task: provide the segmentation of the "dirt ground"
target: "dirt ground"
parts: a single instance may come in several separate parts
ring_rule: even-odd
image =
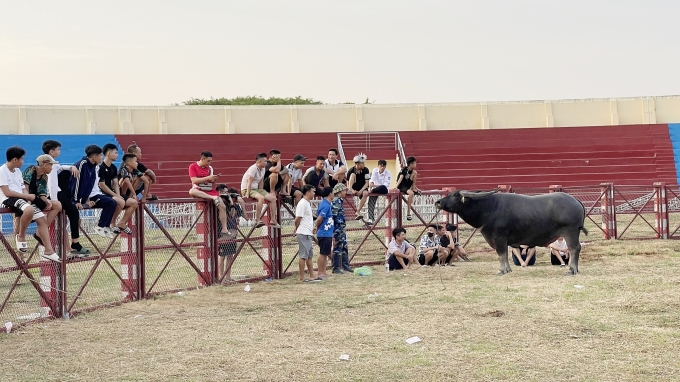
[[[584,247],[579,276],[563,277],[564,269],[550,265],[546,249],[540,249],[536,266],[527,268],[513,267],[512,274],[495,276],[499,264],[493,253],[474,253],[472,262],[459,263],[454,267],[432,267],[386,273],[383,267],[373,267],[373,276],[336,275],[321,283],[299,283],[296,276],[274,282],[251,284],[250,292],[244,291],[245,285],[218,286],[173,294],[80,315],[74,318],[29,325],[0,336],[0,373],[3,381],[184,380],[198,381],[405,380],[629,381],[652,380],[676,380],[680,372],[680,303],[676,295],[680,285],[680,243],[671,240],[596,242]],[[410,345],[405,339],[418,335],[421,341]],[[343,354],[349,355],[349,362],[338,359]]]

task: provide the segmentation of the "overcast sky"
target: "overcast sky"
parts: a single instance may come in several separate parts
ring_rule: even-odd
[[[167,105],[192,98],[231,97],[251,95],[313,98],[327,103],[362,102],[368,97],[377,103],[459,102],[674,95],[680,94],[680,1],[515,0],[417,1],[380,0],[306,1],[263,0],[215,1],[29,1],[4,1],[0,11],[0,104],[40,105]]]

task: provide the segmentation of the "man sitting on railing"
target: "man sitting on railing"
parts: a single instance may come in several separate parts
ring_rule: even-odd
[[[266,159],[267,155],[264,153],[256,154],[256,162],[247,169],[243,176],[241,184],[241,192],[243,197],[249,197],[257,200],[255,215],[256,223],[255,228],[260,228],[266,224],[260,219],[264,213],[262,208],[266,200],[269,204],[269,226],[272,228],[282,228],[277,222],[277,196],[273,193],[269,193],[262,187],[265,181],[264,177],[266,164]]]
[[[218,209],[220,224],[221,222],[221,234],[229,237],[233,237],[228,230],[227,226],[226,207],[220,197],[219,192],[215,190],[215,183],[221,174],[214,174],[214,170],[210,164],[212,161],[212,153],[208,151],[202,151],[200,161],[191,164],[189,167],[189,175],[192,183],[192,187],[189,191],[189,195],[193,197],[212,201]]]
[[[121,196],[120,187],[118,180],[118,169],[114,163],[118,158],[118,150],[115,144],[108,143],[102,147],[104,159],[99,167],[99,182],[98,186],[102,193],[113,199],[117,204],[111,224],[111,229],[115,234],[124,233],[128,235],[132,235],[132,230],[126,225],[132,216],[137,208],[138,203],[136,198],[129,198],[125,199]],[[124,212],[122,217],[118,223],[116,221],[122,211]]]
[[[277,192],[281,192],[284,181],[284,177],[282,173],[284,167],[281,161],[281,154],[279,150],[274,149],[270,151],[269,159],[266,161],[264,178],[263,189],[269,193],[276,195]]]
[[[136,174],[140,179],[139,185],[135,192],[142,195],[141,199],[142,201],[151,200],[157,200],[158,198],[154,195],[150,193],[152,185],[156,183],[157,179],[155,173],[139,161],[142,159],[142,152],[140,147],[134,143],[128,147],[127,152],[136,156],[138,161],[138,166]]]
[[[328,154],[328,159],[325,160],[325,164],[324,169],[329,176],[329,186],[333,187],[340,182],[340,183],[344,183],[345,179],[345,175],[347,172],[347,168],[343,162],[338,159],[338,150],[335,148],[330,148]]]
[[[302,197],[301,189],[302,185],[300,181],[303,176],[302,169],[304,166],[306,158],[301,154],[296,154],[292,162],[285,167],[284,172],[286,176],[284,178],[284,195],[288,195],[293,197],[295,206],[299,202]],[[298,187],[294,187],[296,182],[298,182]]]
[[[33,204],[39,206],[46,215],[47,225],[49,227],[62,209],[61,203],[57,200],[53,201],[49,200],[48,179],[48,174],[51,172],[53,165],[59,164],[51,156],[44,154],[37,157],[36,161],[38,165],[33,165],[29,166],[24,170],[23,175],[24,182],[29,194],[36,195],[40,201],[34,201]],[[34,233],[33,237],[38,241],[39,245],[43,245],[42,239]],[[44,208],[41,207],[42,203],[46,204]]]
[[[369,170],[365,167],[366,155],[362,153],[360,153],[354,157],[354,161],[355,165],[347,172],[348,180],[348,193],[351,195],[355,195],[361,199],[358,207],[356,219],[360,220],[364,219],[360,212],[368,198],[368,193],[369,181],[371,177]]]
[[[302,179],[300,180],[301,186],[310,185],[314,187],[316,196],[321,196],[321,190],[326,187],[329,187],[329,176],[325,169],[325,158],[322,156],[317,156],[316,163],[314,167],[310,167],[305,173]]]
[[[386,169],[387,164],[386,160],[378,160],[378,166],[372,172],[369,185],[369,192],[376,194],[388,194],[391,181],[391,175],[390,171]],[[369,196],[368,205],[368,212],[369,220],[365,221],[367,225],[372,226],[374,223],[375,206],[377,201],[378,196]]]
[[[411,214],[412,208],[412,204],[415,194],[419,194],[421,192],[416,187],[417,171],[415,170],[417,162],[415,157],[412,156],[407,158],[406,162],[407,166],[402,169],[397,176],[396,187],[401,193],[407,195],[407,214],[406,218],[409,222],[413,219]]]
[[[0,205],[10,209],[20,218],[15,238],[16,247],[22,260],[26,261],[25,255],[29,252],[25,237],[28,225],[34,220],[37,225],[37,236],[44,244],[45,250],[41,258],[57,262],[62,261],[51,245],[48,229],[47,220],[41,208],[48,209],[49,206],[45,200],[34,194],[30,194],[24,184],[24,180],[20,169],[24,162],[25,150],[17,145],[7,149],[6,154],[7,163],[0,166]]]

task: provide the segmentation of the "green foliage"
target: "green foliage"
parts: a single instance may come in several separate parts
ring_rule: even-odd
[[[183,102],[184,105],[317,105],[324,104],[320,101],[317,101],[311,98],[303,98],[299,96],[283,98],[276,97],[264,98],[260,96],[246,96],[244,97],[237,97],[232,99],[224,98],[212,98],[208,99],[192,98],[188,101]]]

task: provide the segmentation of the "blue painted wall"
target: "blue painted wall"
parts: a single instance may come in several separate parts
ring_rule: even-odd
[[[673,149],[675,166],[676,170],[676,178],[680,185],[680,122],[675,124],[668,124],[670,138],[672,145]]]
[[[24,168],[35,163],[35,159],[42,154],[42,144],[45,140],[50,139],[56,140],[62,144],[61,151],[61,156],[56,160],[65,165],[72,165],[85,155],[84,148],[89,145],[95,144],[101,147],[107,143],[112,143],[117,145],[120,154],[118,159],[122,158],[123,150],[114,135],[4,135],[0,135],[0,147],[2,150],[0,161],[0,165],[6,162],[5,151],[8,147],[15,146],[20,146],[26,150],[26,154],[24,162]],[[9,214],[2,214],[0,224],[0,229],[4,235],[13,232],[12,216]],[[30,225],[27,233],[31,234],[35,232],[35,224]]]

